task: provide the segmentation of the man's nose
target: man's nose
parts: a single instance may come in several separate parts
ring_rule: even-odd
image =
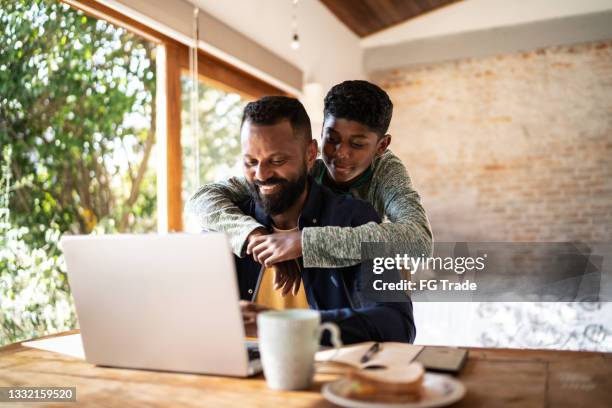
[[[257,167],[255,175],[255,178],[260,181],[265,181],[269,179],[271,177],[272,173],[269,167],[269,166],[260,163]]]

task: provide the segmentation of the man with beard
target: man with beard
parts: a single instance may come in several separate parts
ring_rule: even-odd
[[[298,100],[286,97],[265,97],[246,106],[242,120],[241,137],[244,171],[249,190],[249,198],[238,206],[241,212],[253,217],[270,231],[291,231],[313,226],[330,226],[355,227],[373,221],[379,223],[380,218],[370,203],[344,195],[334,193],[326,187],[316,183],[308,175],[317,157],[317,142],[312,139],[309,118],[304,108]],[[306,308],[320,310],[322,321],[332,321],[339,325],[344,344],[366,341],[388,341],[413,342],[415,335],[411,301],[391,303],[363,301],[357,293],[357,283],[360,265],[342,268],[304,268],[301,258],[280,263],[268,268],[250,257],[235,257],[236,261],[242,309],[248,336],[256,334],[256,314],[269,309]],[[284,282],[295,278],[296,274],[301,278],[291,292],[276,290],[285,287]]]

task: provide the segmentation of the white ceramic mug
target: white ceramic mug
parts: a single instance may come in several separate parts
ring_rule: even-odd
[[[314,370],[314,354],[319,348],[320,339],[324,330],[329,330],[332,343],[336,349],[342,346],[339,327],[333,323],[328,322],[321,324],[319,311],[304,309],[289,309],[282,311],[269,311],[260,313],[257,318],[259,342],[259,348],[266,381],[269,387],[276,390],[292,390],[305,389],[311,386]]]

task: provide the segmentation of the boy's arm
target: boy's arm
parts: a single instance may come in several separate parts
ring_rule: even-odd
[[[411,181],[404,166],[398,158],[394,157],[385,162],[377,173],[384,176],[374,194],[384,211],[390,222],[378,224],[372,222],[355,227],[314,227],[304,228],[302,232],[302,246],[304,267],[342,267],[354,265],[360,262],[361,257],[360,250],[360,242],[403,242],[409,249],[409,253],[415,256],[429,256],[432,251],[432,235],[427,217],[421,204],[419,195],[412,187]]]
[[[265,228],[253,218],[244,214],[235,203],[239,203],[249,198],[248,186],[244,177],[233,177],[227,180],[202,186],[187,203],[185,211],[196,220],[200,230],[216,231],[223,232],[228,235],[233,252],[238,256],[242,257],[246,248],[245,243],[248,237],[255,229]]]

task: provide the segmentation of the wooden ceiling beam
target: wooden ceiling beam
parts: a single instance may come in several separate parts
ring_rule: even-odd
[[[457,0],[320,0],[332,13],[352,31],[360,37],[364,37],[429,12],[446,5],[456,2]]]

